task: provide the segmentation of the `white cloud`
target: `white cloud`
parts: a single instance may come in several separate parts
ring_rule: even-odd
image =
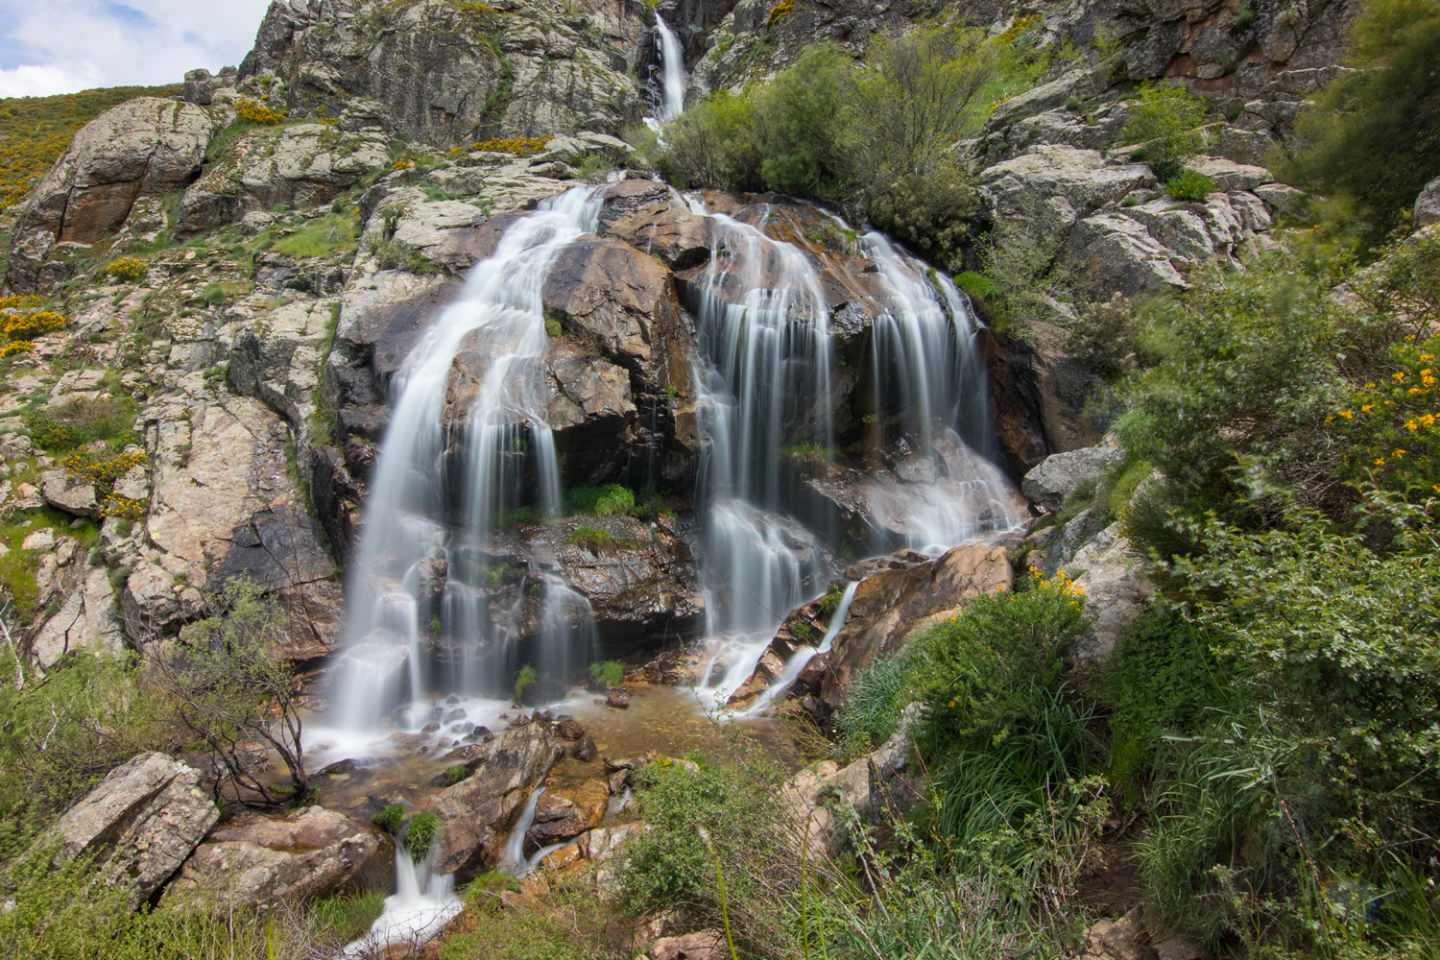
[[[236,65],[248,51],[268,2],[262,0],[52,0],[42,5],[25,0],[0,0],[0,22],[11,21],[4,38],[4,63],[0,65],[0,96],[65,92],[97,86],[179,83],[186,71],[199,66],[215,70],[224,65]]]

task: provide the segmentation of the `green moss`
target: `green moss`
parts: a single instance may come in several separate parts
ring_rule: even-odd
[[[405,814],[405,808],[398,804],[389,804],[373,816],[371,823],[391,834],[395,834],[404,822]]]
[[[602,528],[589,526],[583,526],[577,528],[565,537],[566,543],[583,547],[593,553],[599,554],[614,549],[618,544],[617,538],[610,532]]]
[[[308,222],[297,231],[275,242],[272,249],[278,253],[297,258],[313,258],[330,257],[353,250],[359,234],[358,214],[352,212],[330,214]]]

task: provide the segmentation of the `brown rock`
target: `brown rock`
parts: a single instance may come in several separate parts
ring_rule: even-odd
[[[723,934],[717,930],[703,930],[678,936],[661,938],[651,944],[648,953],[649,960],[723,960],[727,955],[727,947]]]

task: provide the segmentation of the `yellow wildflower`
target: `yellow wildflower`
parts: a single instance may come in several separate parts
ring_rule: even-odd
[[[1374,407],[1373,404],[1367,404],[1362,405],[1360,409],[1362,414],[1367,414],[1373,411]]]
[[[1343,409],[1338,412],[1338,415],[1346,420],[1352,420],[1354,416],[1353,412],[1347,409]]]
[[[1397,383],[1402,383],[1405,379],[1405,373],[1402,371],[1397,371],[1392,374],[1392,380]]]
[[[1386,459],[1383,457],[1378,457],[1374,459],[1373,464],[1376,466],[1384,466],[1386,463]]]
[[[1394,459],[1398,459],[1403,458],[1406,454],[1406,450],[1402,448],[1397,448],[1392,451],[1390,456]]]
[[[1406,420],[1405,426],[1409,431],[1414,432],[1419,429],[1419,422],[1415,419]]]

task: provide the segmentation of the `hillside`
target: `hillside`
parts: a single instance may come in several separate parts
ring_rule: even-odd
[[[1440,6],[1432,0],[857,3],[802,0],[276,0],[241,65],[168,87],[0,102],[7,165],[0,361],[0,952],[26,957],[539,960],[1083,958],[1087,960],[1420,960],[1440,953],[1434,836],[1440,699],[1440,459]]]

